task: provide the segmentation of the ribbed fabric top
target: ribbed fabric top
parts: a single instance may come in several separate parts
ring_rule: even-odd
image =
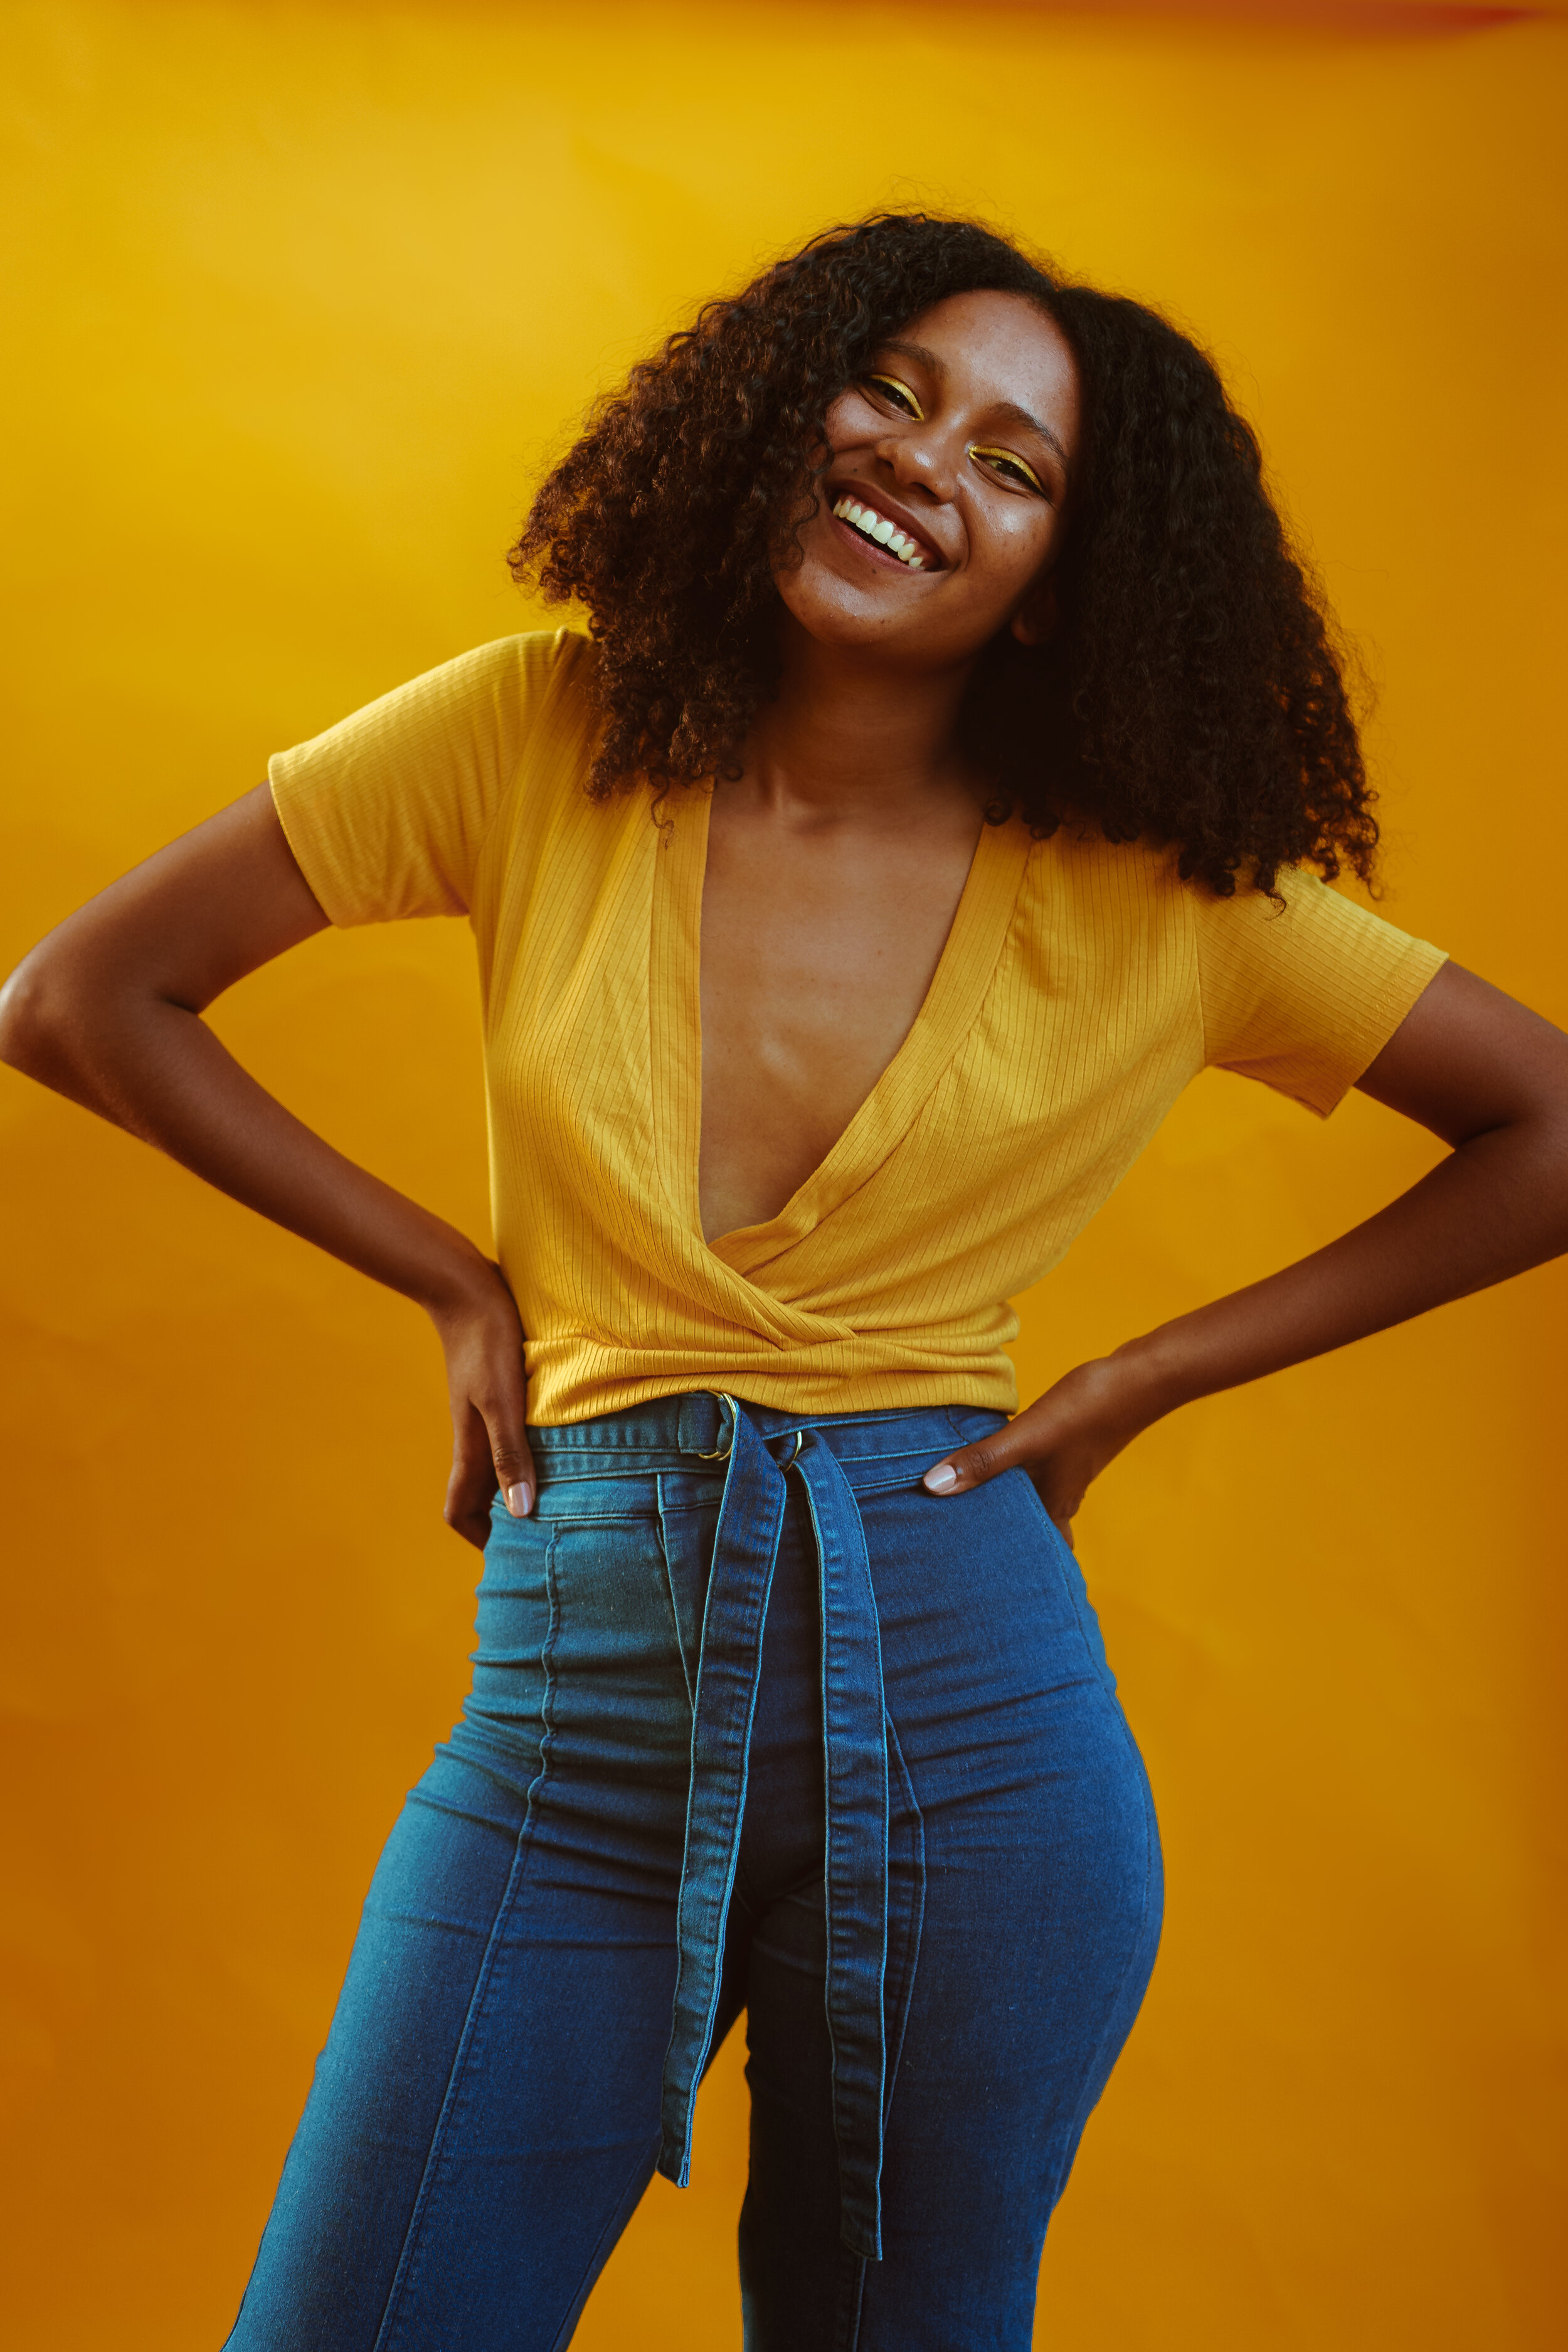
[[[672,1392],[705,1388],[803,1412],[959,1403],[1014,1411],[1011,1299],[1055,1264],[1142,1149],[1184,1087],[1208,1063],[1262,1079],[1325,1115],[1372,1061],[1444,958],[1301,871],[1282,877],[1285,912],[1255,890],[1225,901],[1181,882],[1169,852],[1060,832],[1037,842],[1020,821],[985,828],[928,998],[902,1046],[826,1159],[773,1220],[705,1242],[698,1209],[700,1089],[700,929],[710,794],[677,788],[656,804],[646,788],[598,806],[582,790],[598,724],[586,690],[595,649],[579,633],[501,639],[442,666],[270,762],[271,787],[290,846],[323,909],[337,925],[467,912],[478,940],[483,993],[496,1247],[526,1331],[531,1420],[567,1423]]]

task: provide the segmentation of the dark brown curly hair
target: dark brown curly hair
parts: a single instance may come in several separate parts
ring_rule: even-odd
[[[832,401],[865,370],[877,345],[944,297],[988,289],[1026,296],[1054,320],[1075,352],[1084,401],[1084,448],[1056,581],[1061,621],[1047,643],[1027,649],[1005,632],[984,652],[963,709],[965,740],[995,782],[994,820],[1017,811],[1043,835],[1069,817],[1092,821],[1112,842],[1153,839],[1176,847],[1182,873],[1228,897],[1240,878],[1271,892],[1279,867],[1306,861],[1332,879],[1345,866],[1370,880],[1378,833],[1333,630],[1264,488],[1258,445],[1202,351],[1149,308],[1074,283],[972,220],[889,213],[826,232],[731,298],[711,302],[608,400],[540,490],[510,557],[516,578],[535,578],[549,601],[580,600],[601,651],[594,691],[606,720],[588,788],[599,799],[646,777],[662,789],[738,773],[737,751],[776,676],[776,571],[815,501],[801,488]]]

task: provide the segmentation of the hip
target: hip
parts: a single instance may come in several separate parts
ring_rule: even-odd
[[[1005,1416],[960,1406],[804,1417],[747,1403],[739,1407],[785,1476],[782,1529],[768,1610],[769,1650],[817,1671],[824,1589],[822,1516],[805,1480],[787,1475],[804,1437],[826,1449],[852,1497],[871,1584],[887,1715],[902,1747],[933,1760],[948,1753],[970,1778],[990,1759],[1003,1776],[1016,1771],[1021,1746],[1046,1757],[1069,1724],[1097,1724],[1114,1745],[1128,1740],[1099,1627],[1079,1565],[1022,1471],[1009,1471],[961,1496],[932,1496],[921,1479],[941,1455],[1000,1426]],[[531,1432],[540,1481],[534,1514],[518,1521],[497,1506],[481,1585],[470,1722],[534,1750],[595,1744],[605,1767],[684,1787],[718,1534],[730,1467],[720,1401],[700,1391],[570,1425]]]

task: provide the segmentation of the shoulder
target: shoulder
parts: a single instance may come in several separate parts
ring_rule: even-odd
[[[1059,928],[1064,922],[1079,928],[1107,950],[1118,941],[1143,939],[1153,929],[1185,931],[1190,928],[1192,887],[1180,879],[1175,851],[1142,841],[1113,842],[1090,824],[1067,820],[1052,835],[1034,840],[1029,859],[1027,894],[1040,920]]]
[[[536,718],[553,710],[565,717],[588,705],[594,650],[583,633],[563,630],[516,634],[480,644],[398,684],[275,759],[288,765],[363,754],[384,744],[438,754],[465,741],[491,740],[519,748]]]
[[[517,750],[524,765],[566,772],[581,782],[592,757],[594,740],[603,721],[594,689],[600,659],[598,649],[582,629],[563,627],[554,631],[530,633],[507,640],[516,696]]]
[[[481,653],[509,652],[521,676],[566,698],[587,693],[597,667],[599,651],[584,630],[565,625],[552,631],[525,632],[478,649]]]
[[[1186,886],[1192,918],[1205,967],[1220,968],[1237,959],[1269,965],[1376,965],[1403,959],[1414,945],[1411,935],[1314,869],[1299,866],[1280,868],[1270,891],[1240,884],[1230,898],[1220,898],[1200,883]]]
[[[569,798],[586,774],[596,716],[590,693],[594,650],[580,632],[563,630],[514,635],[475,646],[398,686],[314,737],[272,757],[268,772],[279,817],[306,878],[335,923],[469,911],[485,847],[519,801],[547,805]]]
[[[1401,929],[1308,868],[1281,869],[1274,895],[1253,889],[1224,900],[1196,890],[1193,901],[1207,1060],[1262,1078],[1325,1114],[1364,1070],[1445,961],[1443,951]]]
[[[1265,954],[1286,953],[1309,939],[1366,938],[1374,933],[1403,939],[1394,926],[1306,866],[1281,867],[1270,890],[1239,878],[1231,896],[1219,896],[1204,881],[1183,877],[1176,846],[1146,840],[1111,842],[1090,823],[1068,821],[1036,845],[1031,863],[1034,893],[1043,905],[1054,899],[1079,907],[1084,918],[1110,937],[1122,930],[1142,931],[1152,922],[1172,925],[1194,936],[1201,950],[1248,949]]]
[[[592,683],[597,665],[597,650],[584,631],[563,627],[552,631],[524,632],[483,643],[411,683],[405,693],[426,687],[433,695],[456,701],[483,701],[491,696],[531,719],[552,710],[564,717],[586,711],[592,707]]]
[[[525,632],[479,646],[400,690],[406,719],[431,734],[449,756],[475,759],[490,772],[490,795],[555,793],[580,786],[587,772],[600,719],[593,691],[598,652],[584,631],[565,627],[552,631]]]

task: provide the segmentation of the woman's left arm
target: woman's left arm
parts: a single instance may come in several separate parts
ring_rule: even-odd
[[[924,1475],[932,1493],[957,1495],[1015,1465],[1027,1469],[1064,1535],[1091,1479],[1140,1433],[1175,1407],[1328,1351],[1517,1274],[1568,1250],[1568,1035],[1475,975],[1449,963],[1442,968],[1358,1083],[1362,1091],[1423,1125],[1453,1147],[1449,1155],[1404,1195],[1339,1239],[1280,1272],[1131,1340],[1107,1357],[1077,1367],[994,1435],[945,1457]]]

